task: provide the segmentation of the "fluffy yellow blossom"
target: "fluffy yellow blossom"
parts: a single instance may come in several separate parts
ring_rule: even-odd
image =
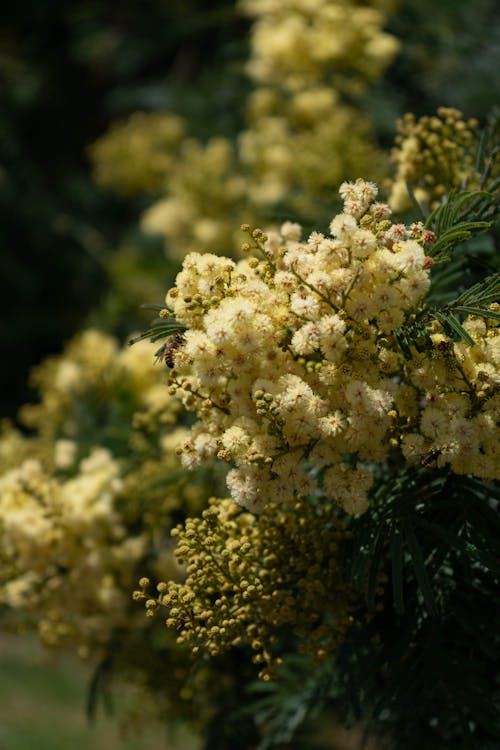
[[[394,242],[385,218],[379,222],[380,204],[373,203],[378,191],[374,184],[360,180],[342,186],[344,212],[331,220],[329,236],[313,233],[307,241],[300,241],[298,229],[286,228],[290,239],[254,232],[255,242],[264,259],[235,262],[215,256],[189,255],[167,299],[177,318],[187,329],[184,346],[177,352],[172,382],[188,409],[196,410],[200,418],[182,447],[184,465],[192,467],[218,457],[234,464],[226,479],[233,498],[247,508],[258,510],[296,495],[310,495],[322,490],[350,514],[365,511],[371,482],[363,463],[385,461],[390,450],[390,439],[398,435],[398,417],[393,408],[400,386],[394,376],[405,363],[393,340],[391,368],[379,367],[379,351],[388,349],[386,338],[418,302],[430,284],[423,248],[410,237],[410,231],[398,230],[399,241]],[[320,447],[328,443],[326,454]]]
[[[187,433],[177,422],[181,404],[169,394],[163,370],[150,366],[155,347],[146,342],[122,348],[113,337],[91,329],[75,337],[61,356],[49,358],[34,371],[32,381],[39,391],[39,403],[22,408],[21,419],[31,429],[27,436],[4,423],[0,437],[0,602],[35,625],[44,643],[54,648],[76,650],[83,658],[101,659],[118,630],[122,648],[138,637],[142,619],[130,596],[139,569],[158,576],[180,577],[170,544],[165,544],[159,529],[169,529],[189,512],[196,514],[203,509],[208,495],[219,490],[213,471],[201,478],[183,471],[175,448]]]
[[[385,16],[380,2],[369,2],[365,4],[342,0],[242,0],[241,5],[245,12],[255,18],[251,33],[252,55],[248,65],[248,70],[252,78],[262,84],[279,85],[291,90],[304,90],[325,79],[325,69],[331,72],[333,88],[347,89],[351,93],[358,90],[366,80],[377,78],[394,57],[399,45],[394,37],[383,31]]]
[[[369,81],[380,76],[398,50],[398,41],[383,30],[386,7],[380,2],[363,3],[340,0],[243,0],[241,6],[246,13],[255,19],[251,31],[251,53],[247,68],[249,75],[259,86],[248,99],[248,126],[240,137],[241,160],[251,175],[248,192],[251,203],[262,211],[275,202],[287,200],[300,216],[324,218],[325,206],[340,183],[361,173],[370,173],[378,179],[386,174],[383,159],[375,144],[369,119],[343,100],[346,92],[351,100],[362,92]]]
[[[247,182],[238,169],[232,144],[225,138],[219,137],[210,139],[205,146],[192,138],[183,140],[177,159],[168,174],[168,195],[155,203],[142,215],[142,226],[145,231],[158,234],[165,238],[167,254],[172,257],[183,258],[186,252],[186,240],[188,240],[187,250],[203,248],[207,250],[222,246],[230,249],[236,245],[233,227],[237,225],[238,210],[245,196]],[[228,223],[228,216],[233,217],[233,221]]]
[[[73,645],[85,654],[91,645],[94,652],[104,646],[114,628],[128,626],[129,609],[127,593],[137,562],[144,554],[145,537],[128,537],[120,516],[114,508],[115,501],[122,488],[119,465],[105,449],[95,449],[80,465],[78,475],[64,480],[56,480],[45,473],[39,461],[32,459],[0,476],[0,542],[2,549],[2,565],[12,573],[0,588],[0,601],[5,605],[24,610],[36,617],[40,636],[49,646]]]
[[[129,438],[128,424],[120,420],[120,412],[123,420],[127,411],[131,416],[137,411],[146,411],[154,405],[157,419],[161,409],[165,414],[161,421],[173,423],[179,410],[179,404],[169,396],[165,388],[161,388],[160,373],[149,365],[154,346],[144,341],[133,347],[121,347],[116,339],[95,329],[89,329],[76,336],[68,345],[62,357],[48,357],[42,364],[34,369],[30,381],[40,394],[39,404],[25,405],[20,412],[21,421],[31,429],[35,429],[48,440],[68,439],[79,443],[81,433],[87,433],[93,429],[97,431],[111,429],[109,424],[114,418],[117,435],[121,426],[125,440]],[[68,468],[69,445],[56,443],[56,464],[62,460]]]
[[[397,52],[398,41],[382,29],[388,12],[393,12],[392,1],[372,0],[368,3],[355,0],[287,0],[282,4],[271,0],[245,0],[240,3],[241,11],[254,19],[250,35],[250,57],[247,69],[256,86],[246,104],[246,125],[234,144],[221,136],[202,143],[191,137],[183,137],[183,122],[172,115],[138,113],[125,123],[116,125],[90,149],[98,182],[121,192],[148,190],[156,199],[141,217],[144,231],[162,236],[168,256],[181,259],[189,251],[205,251],[237,254],[242,237],[234,230],[240,219],[268,224],[277,202],[287,202],[298,216],[322,219],[333,192],[341,182],[364,172],[379,180],[386,176],[385,159],[376,144],[368,114],[359,112],[352,103],[370,81],[379,77]]]
[[[295,211],[304,216],[324,215],[326,201],[331,202],[332,191],[344,180],[352,178],[361,173],[369,173],[379,178],[385,175],[385,162],[373,139],[369,118],[361,117],[357,110],[340,102],[334,91],[322,85],[307,91],[309,116],[304,115],[304,93],[289,95],[279,91],[268,92],[268,96],[263,99],[259,90],[249,99],[249,127],[240,135],[240,153],[243,164],[252,176],[249,181],[248,194],[253,205],[262,212],[270,204],[277,201],[290,200]]]
[[[420,455],[432,457],[437,466],[449,465],[456,474],[471,474],[487,481],[498,479],[500,475],[500,425],[498,410],[500,383],[500,329],[496,321],[488,321],[487,325],[482,319],[471,317],[464,322],[464,327],[476,341],[472,347],[462,341],[455,343],[448,342],[443,335],[436,336],[437,347],[432,358],[417,355],[408,366],[411,381],[425,392],[425,399],[420,415],[417,432],[408,432],[403,439],[403,452],[410,459]]]
[[[184,135],[183,119],[173,114],[150,113],[136,112],[128,120],[114,123],[109,130],[90,147],[89,153],[94,165],[94,177],[98,184],[112,189],[119,194],[132,194],[138,192],[156,193],[164,188],[172,165],[175,151]]]
[[[405,360],[393,331],[421,307],[431,281],[420,228],[391,223],[389,207],[376,202],[377,186],[361,179],[340,186],[345,209],[330,222],[330,235],[313,232],[307,240],[301,240],[299,227],[286,225],[286,236],[253,231],[253,248],[262,257],[236,262],[216,256],[189,255],[167,299],[178,321],[186,327],[185,343],[176,353],[171,387],[199,417],[180,449],[185,467],[192,468],[218,458],[232,465],[226,479],[233,500],[254,512],[296,496],[324,495],[352,515],[366,511],[375,463],[420,459],[429,451],[439,451],[438,464],[449,464],[452,470],[490,479],[500,474],[497,456],[498,428],[490,413],[490,402],[498,387],[498,327],[471,318],[465,322],[477,344],[454,343],[440,331],[433,334],[433,350]]]

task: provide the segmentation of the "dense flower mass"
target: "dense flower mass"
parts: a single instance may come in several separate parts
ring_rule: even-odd
[[[374,142],[372,126],[368,117],[360,117],[359,111],[343,102],[337,91],[324,84],[289,94],[277,89],[259,89],[250,97],[248,109],[249,127],[240,135],[240,158],[252,177],[249,181],[248,192],[249,202],[262,212],[269,205],[279,201],[288,201],[295,212],[309,219],[320,215],[323,219],[326,205],[330,206],[332,193],[344,179],[366,172],[380,177],[385,176],[387,164]]]
[[[128,208],[93,197],[80,170],[68,172],[70,218],[46,201],[59,247],[98,249],[136,205],[142,213],[113,252],[98,253],[107,270],[106,297],[90,315],[108,329],[126,332],[130,347],[98,330],[86,330],[33,370],[31,384],[39,399],[0,424],[0,618],[10,633],[31,629],[51,652],[73,651],[93,670],[88,693],[89,714],[120,681],[137,692],[125,724],[144,726],[159,718],[176,746],[221,750],[341,746],[438,750],[499,747],[500,563],[500,278],[498,256],[500,113],[491,113],[484,129],[451,106],[420,118],[448,80],[464,79],[444,93],[485,119],[488,97],[476,74],[493,68],[491,48],[469,60],[476,34],[460,34],[472,13],[484,21],[495,2],[430,4],[379,0],[236,0],[228,3],[146,3],[137,29],[126,3],[119,13],[94,13],[98,3],[78,3],[63,16],[71,61],[91,74],[98,101],[84,121],[97,123],[111,111],[130,112],[87,148],[98,185],[115,191]],[[15,73],[10,105],[19,116],[44,103],[50,65],[31,73],[6,47],[18,46],[15,32],[2,36],[2,55]],[[37,175],[23,158],[17,176],[0,168],[0,182],[11,193]],[[132,333],[135,307],[157,311],[147,331]],[[397,121],[398,134],[390,154],[384,150],[403,101],[419,110]],[[92,204],[105,221],[101,243],[92,219],[78,220]],[[82,137],[80,129],[55,157],[58,168]],[[61,277],[52,267],[42,278],[54,289]],[[350,738],[338,731],[343,719],[354,724]],[[14,157],[17,141],[2,115]],[[95,275],[88,258],[82,265],[87,280]],[[21,201],[13,218],[29,215]],[[405,218],[413,206],[420,221]]]
[[[248,66],[250,75],[261,84],[284,86],[287,90],[307,89],[325,79],[325,71],[329,71],[335,88],[347,89],[351,94],[367,80],[378,77],[391,61],[399,45],[396,38],[382,30],[385,20],[384,11],[388,10],[391,3],[374,0],[363,4],[349,0],[268,0],[242,0],[243,10],[256,19],[252,31],[252,56]]]
[[[241,243],[237,220],[268,222],[276,204],[285,202],[296,215],[309,221],[323,217],[340,182],[365,172],[380,180],[387,176],[387,161],[377,145],[369,115],[356,107],[356,101],[370,82],[382,75],[398,50],[398,40],[383,29],[387,14],[394,10],[392,1],[326,0],[291,0],[281,3],[270,0],[243,0],[238,7],[253,19],[247,71],[255,86],[246,101],[246,124],[234,142],[223,136],[213,137],[205,143],[186,134],[183,120],[174,114],[136,113],[127,121],[116,124],[89,149],[98,183],[122,193],[148,192],[156,199],[142,215],[142,229],[163,238],[168,256],[181,259],[191,250],[234,254]]]
[[[447,338],[436,323],[433,351],[408,362],[400,350],[393,332],[419,310],[430,283],[431,258],[426,255],[425,244],[434,238],[419,225],[392,224],[388,205],[375,202],[377,187],[362,180],[340,186],[345,210],[331,221],[328,236],[315,232],[302,242],[298,224],[284,223],[280,235],[253,231],[252,240],[262,259],[253,257],[237,262],[210,254],[189,254],[166,300],[177,320],[186,327],[184,343],[175,354],[171,387],[199,417],[181,448],[184,465],[192,468],[216,457],[233,465],[226,479],[233,500],[256,512],[269,505],[321,492],[352,515],[367,509],[374,465],[439,451],[439,461],[488,479],[500,474],[494,446],[499,433],[493,413],[497,405],[495,364],[498,360],[498,326],[472,320],[465,324],[473,329],[477,344],[469,350]]]
[[[144,212],[141,223],[144,231],[164,237],[167,241],[170,254],[180,259],[192,249],[222,247],[232,249],[237,245],[234,217],[238,216],[242,206],[247,202],[246,195],[248,179],[242,173],[237,163],[237,156],[231,141],[222,137],[216,137],[203,144],[193,138],[185,139],[179,148],[176,159],[165,177],[168,182],[167,194]]]
[[[91,329],[75,337],[61,356],[49,358],[35,370],[32,380],[39,392],[39,403],[23,407],[20,420],[31,429],[27,436],[6,423],[0,435],[0,603],[35,625],[43,642],[53,648],[75,649],[83,658],[100,659],[114,634],[119,630],[121,647],[126,649],[127,638],[135,639],[142,620],[129,595],[140,571],[163,577],[179,576],[170,541],[158,534],[158,528],[169,529],[188,513],[197,514],[205,505],[208,494],[216,490],[207,474],[204,487],[193,474],[187,479],[174,448],[185,432],[177,422],[180,404],[168,394],[161,373],[150,365],[154,347],[147,343],[122,348],[113,337]]]
[[[431,357],[421,355],[414,357],[408,371],[411,385],[422,394],[419,412],[419,421],[405,433],[402,445],[404,455],[409,458],[421,455],[435,455],[436,466],[449,465],[455,474],[470,474],[491,482],[500,476],[500,329],[497,321],[471,317],[463,325],[475,343],[472,347],[465,342],[453,343],[440,332],[433,334],[434,350]],[[498,304],[491,307],[498,313]]]
[[[144,554],[146,537],[128,537],[121,517],[114,506],[123,484],[118,464],[105,449],[95,449],[79,466],[77,476],[58,481],[44,471],[40,461],[33,459],[24,461],[19,468],[11,470],[0,477],[0,535],[2,559],[0,602],[36,615],[40,638],[49,645],[76,645],[82,657],[104,645],[114,628],[128,626],[129,611],[127,589],[138,561]],[[62,457],[64,448],[60,443],[58,448]]]
[[[133,418],[144,425],[148,421],[154,432],[155,440],[160,440],[164,429],[175,424],[180,405],[165,392],[158,371],[151,367],[148,358],[155,348],[144,342],[134,347],[122,347],[114,337],[94,329],[88,329],[71,339],[62,356],[48,358],[32,372],[31,383],[40,395],[38,403],[25,405],[20,411],[20,419],[23,425],[36,432],[42,443],[52,450],[53,443],[62,440],[74,442],[74,460],[80,459],[88,450],[89,443],[103,445],[110,448],[114,454],[125,455],[130,446],[130,441],[138,440],[138,436],[130,430],[130,422]],[[71,462],[62,467],[67,469]]]
[[[367,172],[378,179],[385,176],[386,163],[376,145],[370,120],[352,105],[370,81],[380,76],[396,54],[399,41],[382,29],[391,3],[326,0],[288,0],[282,3],[271,0],[242,0],[242,10],[255,19],[251,32],[251,53],[247,68],[249,75],[259,86],[248,99],[248,126],[240,138],[241,160],[252,176],[248,190],[251,203],[261,209],[272,202],[287,200],[298,215],[310,218],[324,215],[325,205],[330,205],[332,192],[345,180]]]
[[[185,126],[182,118],[173,114],[148,113],[136,112],[127,120],[114,123],[108,132],[96,141],[89,149],[89,153],[94,163],[94,175],[96,182],[105,187],[111,187],[120,194],[125,195],[137,192],[155,193],[165,188],[174,160],[175,151],[184,135]]]

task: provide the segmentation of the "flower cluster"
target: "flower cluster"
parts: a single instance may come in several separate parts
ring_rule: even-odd
[[[354,93],[365,86],[365,81],[379,77],[394,57],[399,45],[393,36],[383,31],[385,20],[384,12],[389,4],[375,0],[363,4],[350,0],[286,0],[242,0],[242,6],[245,12],[256,19],[252,29],[252,55],[247,67],[251,77],[262,85],[278,85],[292,91],[310,89],[325,79],[325,70],[330,71],[334,88]]]
[[[244,0],[242,6],[245,12],[255,19],[251,32],[251,53],[247,68],[249,75],[259,85],[249,98],[249,127],[241,134],[241,159],[253,177],[250,187],[250,198],[258,207],[287,199],[298,216],[316,217],[341,182],[362,173],[369,173],[377,179],[385,176],[384,163],[374,141],[370,121],[344,100],[346,92],[351,102],[364,90],[368,81],[380,76],[393,58],[398,48],[397,39],[383,31],[386,8],[379,2],[364,3],[339,1],[291,0],[281,3],[274,0]]]
[[[276,202],[288,202],[295,215],[311,218],[324,218],[324,208],[331,203],[332,192],[342,181],[367,172],[377,179],[386,178],[386,162],[376,145],[370,120],[351,104],[370,81],[380,76],[398,50],[398,40],[381,29],[393,3],[376,0],[371,2],[328,0],[291,0],[281,4],[271,0],[246,0],[240,4],[242,11],[255,19],[251,30],[248,72],[256,87],[248,99],[246,125],[235,143],[221,136],[203,143],[191,137],[182,139],[183,123],[173,115],[135,114],[128,122],[114,127],[90,149],[99,183],[121,191],[148,190],[157,200],[143,213],[142,228],[164,238],[167,255],[180,259],[193,250],[235,254],[242,240],[234,230],[239,218],[255,222],[266,221]],[[133,151],[126,153],[133,140]]]
[[[155,193],[164,189],[174,162],[175,151],[184,135],[183,119],[173,114],[145,113],[138,112],[133,114],[128,120],[114,123],[108,132],[99,138],[89,149],[89,154],[94,164],[94,180],[104,187],[111,187],[120,194],[126,195],[138,192]]]
[[[417,120],[410,112],[397,122],[398,134],[391,155],[396,171],[391,188],[389,203],[396,212],[412,207],[406,184],[411,183],[417,200],[428,203],[433,209],[438,204],[446,193],[466,182],[470,188],[477,188],[477,176],[475,172],[475,163],[474,146],[477,141],[477,121],[473,119],[466,120],[460,111],[452,108],[440,107],[434,117],[424,116]]]
[[[32,614],[36,619],[41,639],[50,646],[70,645],[77,648],[83,657],[105,644],[114,628],[130,626],[127,588],[130,584],[138,561],[144,554],[145,539],[140,536],[128,537],[120,516],[113,506],[122,486],[119,466],[106,449],[95,449],[79,464],[77,476],[58,481],[47,474],[37,459],[29,459],[0,477],[0,543],[2,550],[2,579],[6,579],[0,589],[0,602]]]
[[[386,175],[386,162],[374,142],[369,118],[360,116],[356,109],[343,103],[335,90],[325,85],[319,85],[314,88],[287,94],[278,90],[259,89],[250,97],[248,109],[249,127],[240,136],[240,158],[251,176],[248,189],[249,200],[261,215],[268,205],[286,200],[296,214],[310,218],[324,215],[326,203],[330,204],[332,192],[342,181],[362,173],[369,173],[378,178]]]
[[[31,383],[41,396],[38,403],[23,406],[19,412],[22,424],[32,430],[49,446],[61,439],[74,441],[75,458],[82,458],[82,451],[88,451],[88,441],[107,447],[116,455],[125,455],[131,441],[130,422],[134,414],[139,413],[143,422],[149,412],[154,411],[149,421],[157,433],[166,426],[175,425],[180,405],[166,393],[159,373],[152,368],[148,360],[155,348],[144,342],[134,347],[121,347],[115,338],[94,329],[88,329],[75,337],[68,345],[62,356],[48,358],[32,372]],[[56,461],[55,468],[69,468],[71,462],[59,466]]]
[[[449,464],[454,473],[461,474],[470,474],[490,482],[500,477],[500,329],[498,320],[469,317],[463,325],[475,343],[473,347],[462,341],[456,343],[452,342],[440,332],[432,334],[434,346],[431,358],[424,355],[416,355],[408,366],[408,374],[413,386],[423,394],[418,425],[404,435],[402,446],[404,455],[410,459],[420,455],[435,457],[436,466]],[[496,304],[491,307],[498,313],[500,306]]]
[[[74,338],[61,356],[48,359],[34,371],[32,381],[40,393],[39,403],[23,407],[20,417],[31,430],[27,436],[6,423],[0,435],[0,602],[36,626],[44,643],[52,647],[77,650],[82,657],[98,659],[118,628],[121,648],[141,630],[141,618],[129,596],[139,571],[174,579],[180,575],[169,543],[158,530],[171,528],[189,513],[198,514],[206,504],[207,495],[219,489],[210,472],[204,477],[205,487],[196,475],[185,476],[174,448],[186,433],[177,423],[180,404],[168,394],[162,374],[150,365],[154,347],[144,342],[133,347],[121,348],[113,337],[90,329]]]
[[[241,174],[237,164],[235,151],[230,141],[224,137],[211,138],[205,145],[193,138],[185,139],[178,150],[175,162],[165,177],[168,182],[167,195],[154,203],[142,216],[142,226],[145,231],[165,237],[169,255],[182,259],[187,251],[200,248],[224,247],[230,250],[236,246],[238,233],[234,231],[235,219],[246,203],[247,179]],[[228,216],[234,218],[228,222]]]
[[[241,240],[240,233],[233,230],[240,210],[244,205],[246,217],[251,213],[248,203],[248,179],[242,173],[237,152],[231,141],[224,137],[213,137],[206,143],[185,135],[183,120],[172,114],[135,113],[125,122],[116,124],[91,147],[90,154],[93,161],[95,178],[98,183],[119,193],[148,192],[157,198],[143,213],[141,219],[142,229],[147,233],[158,235],[164,239],[167,254],[174,258],[183,258],[187,249],[219,247],[231,253]]]
[[[449,462],[453,454],[459,463],[471,447],[470,416],[478,415],[471,473],[488,478],[499,473],[490,448],[484,448],[480,424],[484,408],[488,413],[485,440],[495,437],[495,365],[498,355],[497,327],[468,321],[478,339],[470,351],[436,331],[434,350],[409,363],[400,351],[393,331],[419,310],[430,284],[429,271],[433,260],[425,254],[425,242],[434,239],[420,227],[391,223],[389,206],[375,202],[377,191],[375,184],[360,180],[340,186],[345,210],[331,221],[329,236],[316,232],[302,242],[298,224],[284,224],[280,235],[253,231],[252,238],[263,259],[251,258],[237,262],[213,255],[189,254],[166,301],[178,321],[186,327],[184,346],[176,353],[170,391],[181,396],[186,406],[200,416],[180,449],[185,466],[192,467],[217,458],[232,464],[226,481],[234,501],[257,512],[269,504],[321,492],[352,515],[366,510],[375,464],[401,460],[412,453],[417,433],[424,454],[431,440],[440,440],[441,460]],[[452,452],[446,453],[441,443],[441,426],[431,426],[431,402],[447,419],[446,393],[458,395],[457,418],[446,427]],[[474,462],[479,452],[485,460]]]
[[[140,581],[142,590],[135,593],[135,599],[144,599],[149,614],[168,608],[167,625],[179,631],[178,644],[188,643],[195,654],[203,651],[216,655],[238,644],[249,645],[254,652],[253,661],[261,666],[261,676],[268,679],[271,672],[280,662],[273,645],[284,628],[289,627],[302,639],[302,648],[319,660],[333,651],[352,625],[356,596],[342,578],[343,547],[348,533],[330,508],[301,500],[280,506],[270,506],[258,517],[244,511],[231,500],[213,500],[201,518],[188,520],[172,532],[177,538],[176,554],[180,562],[188,561],[187,576],[183,583],[162,582],[157,585],[158,594],[153,598],[148,594],[149,580],[145,578]]]

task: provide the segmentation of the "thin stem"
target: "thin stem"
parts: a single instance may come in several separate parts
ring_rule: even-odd
[[[345,307],[345,305],[349,296],[349,295],[353,288],[360,274],[360,269],[358,269],[352,279],[347,288],[345,292],[342,296],[342,307]]]
[[[202,394],[197,390],[192,388],[188,389],[184,388],[182,384],[178,380],[174,378],[173,381],[175,385],[176,385],[187,393],[190,393],[204,401],[209,400],[212,406],[227,415],[230,415],[230,410],[216,403],[210,395],[208,396]]]
[[[292,273],[301,283],[312,291],[316,294],[328,305],[336,312],[338,312],[338,309],[325,295],[312,285],[305,281],[296,270],[292,268]]]

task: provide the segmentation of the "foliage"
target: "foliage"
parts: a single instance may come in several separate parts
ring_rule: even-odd
[[[159,0],[150,3],[130,2],[118,8],[105,7],[88,0],[66,3],[41,0],[22,7],[10,2],[4,10],[0,43],[1,75],[0,155],[2,183],[1,205],[2,241],[0,268],[5,288],[2,311],[4,318],[15,319],[15,324],[2,327],[0,345],[11,366],[2,369],[0,395],[1,413],[13,417],[19,405],[35,394],[26,387],[29,368],[49,353],[56,352],[82,326],[112,282],[107,265],[140,210],[141,201],[119,201],[96,187],[92,180],[86,149],[116,119],[123,118],[137,110],[175,109],[204,125],[203,135],[217,127],[234,132],[240,120],[237,114],[245,82],[238,70],[238,59],[244,58],[246,25],[238,18],[231,3],[213,2],[209,11],[197,0],[182,3]],[[144,244],[135,234],[132,241],[144,253]],[[140,301],[149,298],[146,287]],[[104,319],[105,327],[115,322]],[[136,316],[131,327],[139,325]]]
[[[432,234],[432,241],[427,253],[438,264],[443,264],[444,268],[438,265],[429,297],[437,302],[442,300],[440,307],[427,305],[410,322],[406,323],[395,332],[405,357],[411,358],[411,345],[418,351],[429,351],[432,347],[428,326],[433,319],[439,323],[447,334],[473,345],[473,340],[460,321],[460,317],[472,315],[499,320],[499,312],[496,308],[499,292],[500,277],[498,271],[465,290],[457,297],[447,292],[458,280],[463,279],[465,262],[464,244],[494,227],[498,219],[500,207],[499,199],[498,154],[499,150],[498,133],[498,116],[493,116],[485,129],[477,150],[476,160],[477,172],[469,172],[469,177],[487,189],[479,190],[451,190],[444,201],[437,205],[425,220],[425,226]],[[493,244],[483,250],[483,261],[489,259],[491,267],[498,267]],[[488,157],[484,158],[486,142]],[[475,246],[472,242],[472,254]]]

